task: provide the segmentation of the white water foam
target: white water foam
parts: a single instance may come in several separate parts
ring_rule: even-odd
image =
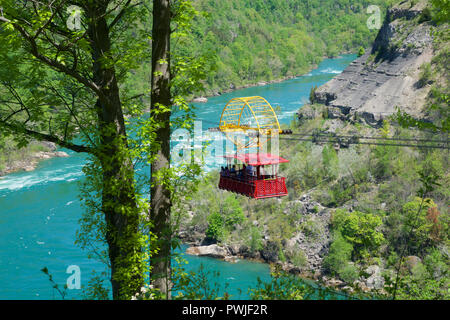
[[[85,174],[80,170],[71,172],[67,172],[67,169],[70,169],[76,166],[68,167],[67,168],[53,171],[38,172],[40,171],[33,172],[20,176],[12,175],[14,176],[6,176],[5,179],[0,180],[0,190],[6,190],[15,191],[26,188],[41,184],[46,184],[50,182],[67,181],[73,181],[78,179]]]
[[[342,73],[342,70],[337,70],[332,68],[328,68],[323,70],[322,69],[321,73],[326,74],[338,74]]]

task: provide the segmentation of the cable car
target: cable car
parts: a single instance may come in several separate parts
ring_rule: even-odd
[[[288,160],[273,154],[260,152],[260,147],[275,134],[280,134],[284,132],[280,127],[276,114],[270,104],[262,97],[256,96],[252,97],[246,97],[234,98],[229,101],[222,112],[219,129],[230,140],[235,144],[237,153],[226,155],[227,166],[222,168],[218,188],[253,198],[258,199],[284,196],[288,195],[284,177],[278,176],[279,164],[289,162]],[[238,153],[242,149],[256,148],[257,152]],[[261,135],[266,138],[261,140]]]
[[[231,155],[225,156],[228,162],[227,166],[221,170],[219,184],[219,189],[225,190],[240,194],[249,197],[257,199],[276,197],[280,197],[288,195],[287,189],[285,183],[285,178],[278,176],[278,164],[290,162],[283,158],[267,153],[247,153],[249,154]],[[235,159],[242,163],[236,170],[236,165],[231,165],[231,159]]]

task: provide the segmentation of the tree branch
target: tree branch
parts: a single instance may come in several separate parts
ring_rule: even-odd
[[[53,60],[39,52],[37,44],[35,40],[22,26],[17,23],[10,20],[0,15],[0,22],[10,23],[14,28],[17,31],[21,34],[23,39],[27,41],[31,47],[30,53],[36,58],[40,60],[47,65],[63,73],[72,77],[82,84],[91,89],[102,99],[104,98],[103,94],[98,86],[93,82],[86,78],[82,76],[77,72],[54,60]]]
[[[28,128],[13,124],[8,123],[3,120],[0,120],[0,126],[3,126],[15,132],[20,133],[25,133],[30,136],[40,141],[49,141],[54,143],[62,147],[72,150],[76,152],[81,152],[86,153],[95,154],[95,149],[65,141],[53,135],[46,134],[32,130],[28,129]]]
[[[126,10],[137,6],[142,4],[144,2],[139,2],[134,4],[130,6],[131,0],[128,0],[124,7],[114,19],[110,24],[108,27],[108,30],[111,30],[117,22],[121,19],[124,14]]]

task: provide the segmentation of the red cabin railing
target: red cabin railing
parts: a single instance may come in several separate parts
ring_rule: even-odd
[[[243,180],[236,177],[225,176],[221,176],[219,183],[219,188],[225,190],[233,192],[257,199],[263,198],[276,197],[286,196],[288,194],[286,186],[284,177],[279,177],[264,179],[258,179],[260,180],[250,178],[247,180]]]
[[[287,189],[285,183],[285,177],[277,177],[277,178],[261,180],[255,180],[255,198],[262,198],[280,196],[285,196],[288,194]]]

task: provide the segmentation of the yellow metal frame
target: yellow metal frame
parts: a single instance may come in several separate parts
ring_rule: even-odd
[[[281,133],[281,129],[275,112],[271,105],[262,97],[258,96],[253,96],[251,97],[244,97],[234,98],[229,101],[223,110],[221,115],[219,128],[239,149],[242,148],[259,147],[260,141],[258,138],[251,139],[248,143],[234,139],[236,133],[251,131],[255,131],[260,135],[270,136],[275,133]]]

